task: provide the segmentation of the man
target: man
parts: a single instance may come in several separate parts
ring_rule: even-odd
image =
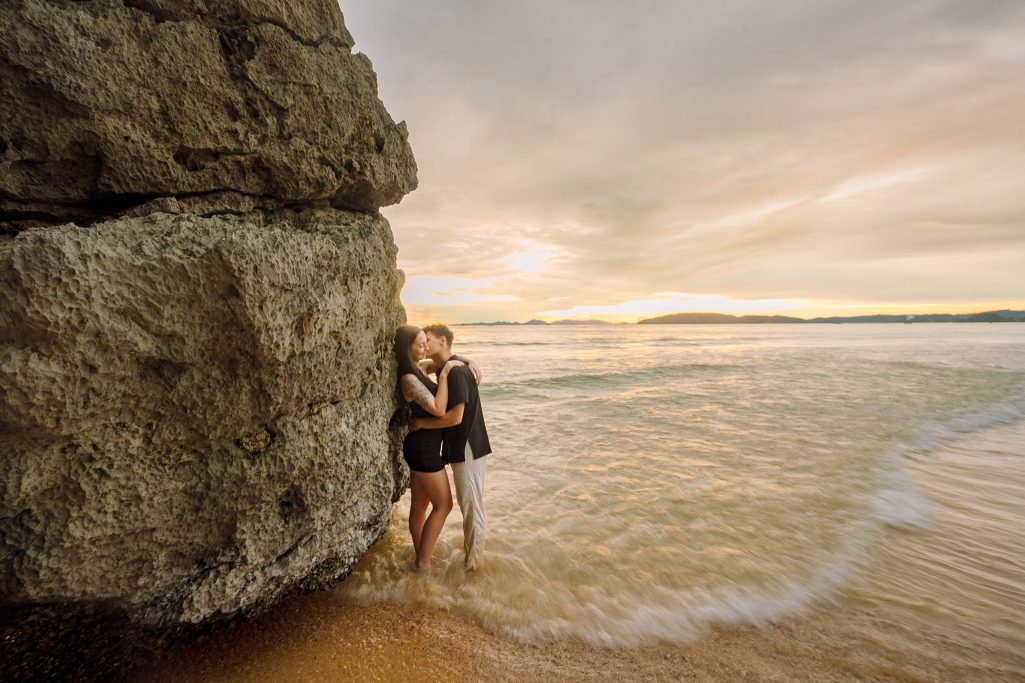
[[[451,465],[456,487],[456,496],[463,518],[465,561],[467,570],[474,570],[480,565],[486,533],[486,527],[483,501],[485,472],[484,457],[491,452],[475,377],[468,365],[451,369],[448,378],[448,409],[444,417],[436,418],[420,418],[415,421],[415,428],[445,429],[442,454],[444,462]],[[427,340],[427,353],[433,364],[433,370],[439,372],[454,356],[452,350],[454,335],[446,325],[438,323],[423,327]]]

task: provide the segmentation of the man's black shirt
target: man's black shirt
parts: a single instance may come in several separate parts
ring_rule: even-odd
[[[452,369],[448,376],[448,411],[460,404],[465,404],[461,423],[445,429],[442,453],[443,459],[446,463],[463,462],[465,458],[465,445],[469,442],[474,458],[480,458],[492,452],[486,429],[477,385],[474,377],[468,366],[460,366]],[[439,375],[447,361],[436,369]]]

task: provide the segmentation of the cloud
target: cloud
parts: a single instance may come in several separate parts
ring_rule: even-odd
[[[342,7],[359,48],[370,54],[380,78],[382,98],[395,117],[406,119],[420,170],[420,189],[384,213],[393,225],[401,267],[413,277],[455,277],[492,283],[472,290],[476,296],[509,296],[493,312],[525,319],[550,308],[549,298],[564,297],[567,309],[651,298],[653,292],[713,292],[741,300],[952,301],[970,291],[981,300],[1025,298],[1025,284],[1003,259],[1025,260],[1025,90],[1019,86],[1025,69],[1025,4],[1014,2],[915,1],[899,3],[805,0],[767,8],[754,0],[695,3],[655,0],[637,6],[591,1],[544,2],[347,0]],[[487,310],[466,308],[466,315],[485,315]]]
[[[653,298],[626,301],[610,305],[586,306],[576,306],[568,309],[541,311],[540,316],[550,319],[575,318],[592,318],[597,317],[611,321],[627,320],[631,322],[641,318],[680,312],[711,312],[737,314],[751,314],[780,311],[792,311],[805,307],[805,302],[797,300],[740,300],[718,295],[704,295],[669,292],[656,294]]]
[[[500,260],[506,263],[517,272],[536,273],[544,272],[547,268],[547,262],[554,256],[553,251],[518,251],[505,257]]]
[[[517,297],[492,291],[494,280],[428,276],[419,275],[408,277],[403,292],[403,302],[410,305],[420,305],[439,304],[447,306],[459,304],[489,302],[504,302],[517,301]]]

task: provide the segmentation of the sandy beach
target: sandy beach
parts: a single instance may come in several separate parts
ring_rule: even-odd
[[[1013,680],[1013,674],[992,662],[982,664],[969,653],[960,653],[944,632],[910,632],[890,623],[869,624],[870,616],[844,603],[823,607],[808,616],[761,627],[714,629],[691,644],[622,649],[597,648],[575,641],[536,645],[524,644],[443,611],[396,604],[365,606],[342,604],[327,593],[299,597],[251,621],[219,632],[136,671],[127,680],[164,682],[181,681],[237,682],[306,681],[454,681],[553,680],[576,681],[615,680],[648,681],[673,680],[716,681],[952,681]],[[865,627],[873,628],[871,637],[865,636]]]

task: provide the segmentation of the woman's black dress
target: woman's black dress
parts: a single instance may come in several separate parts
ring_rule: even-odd
[[[444,463],[441,456],[441,448],[443,433],[443,429],[420,429],[416,431],[408,433],[403,443],[403,451],[404,459],[412,471],[429,473],[444,470]],[[410,402],[413,418],[435,417],[415,402]],[[437,385],[430,381],[427,386],[433,394],[437,394]]]

